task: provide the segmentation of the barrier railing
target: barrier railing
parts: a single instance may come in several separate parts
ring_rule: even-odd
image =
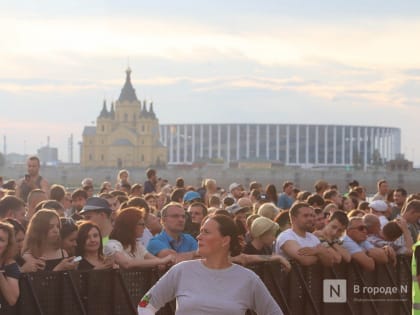
[[[326,314],[354,315],[359,314],[411,314],[411,280],[410,257],[398,257],[397,266],[385,265],[378,265],[374,272],[363,271],[353,263],[336,265],[332,268],[326,268],[319,265],[304,267],[292,262],[292,271],[286,274],[278,264],[266,263],[249,267],[259,275],[285,314],[293,315]],[[78,271],[64,272],[42,272],[23,275],[20,281],[21,294],[18,303],[9,314],[33,315],[122,315],[135,314],[138,301],[163,273],[157,269],[128,270],[111,270],[82,272]],[[172,301],[159,311],[159,315],[174,315],[174,305]],[[327,280],[338,280],[329,286],[323,281]]]

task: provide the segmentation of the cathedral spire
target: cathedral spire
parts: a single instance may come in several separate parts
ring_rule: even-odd
[[[110,115],[113,120],[115,117],[114,102],[111,103]]]
[[[99,117],[102,118],[107,118],[109,114],[107,109],[106,100],[104,100],[103,103],[103,107],[100,113]]]
[[[126,71],[126,80],[121,92],[120,96],[118,100],[121,102],[123,101],[127,101],[131,102],[138,101],[136,94],[131,82],[131,69],[128,67]]]
[[[149,113],[150,117],[154,119],[156,119],[156,116],[153,109],[153,102],[150,102]]]

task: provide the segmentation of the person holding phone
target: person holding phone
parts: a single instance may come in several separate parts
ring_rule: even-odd
[[[73,261],[75,256],[68,257],[68,253],[60,247],[60,232],[61,224],[57,212],[53,210],[42,209],[35,213],[30,222],[25,237],[22,258],[25,260],[42,259],[45,263],[44,269],[39,269],[37,270],[54,271],[72,270],[76,269],[78,263]]]
[[[79,226],[78,236],[77,237],[76,258],[81,258],[80,262],[78,266],[78,270],[106,269],[113,268],[113,259],[105,258],[103,252],[102,236],[98,225],[91,221],[83,221]]]

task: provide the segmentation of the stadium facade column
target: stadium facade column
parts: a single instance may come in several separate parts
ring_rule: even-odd
[[[200,159],[203,159],[204,157],[204,128],[203,124],[200,124]]]
[[[328,126],[324,126],[324,164],[328,164]]]
[[[195,150],[196,138],[195,125],[192,125],[192,132],[191,149],[191,157],[193,163],[195,160]]]
[[[176,162],[179,163],[180,161],[180,131],[181,125],[178,125],[176,129],[176,151],[177,149],[176,156]]]
[[[280,136],[279,135],[279,125],[276,125],[276,160],[278,161],[280,159],[280,155],[279,140]]]
[[[345,126],[343,126],[342,129],[342,164],[345,165],[345,152],[346,154],[345,150],[346,146],[345,145]]]
[[[255,150],[256,154],[256,158],[258,159],[260,155],[260,125],[257,124],[256,127],[256,152]]]
[[[315,127],[315,164],[318,165],[319,163],[319,127],[317,124]]]
[[[250,127],[248,123],[246,126],[246,158],[249,159],[250,155]]]
[[[240,126],[238,123],[236,126],[236,160],[239,161],[240,155]]]
[[[231,147],[230,143],[231,139],[231,126],[229,125],[227,125],[227,142],[226,155],[226,159],[227,167],[229,167],[230,159]]]
[[[170,136],[169,143],[170,141],[169,157],[170,162],[173,163],[174,161],[173,148],[174,150],[174,142],[173,144],[174,136],[172,130],[170,130]],[[173,128],[171,125],[169,128]]]
[[[211,159],[212,157],[212,125],[210,124],[208,129],[209,143],[209,147],[208,158]]]
[[[350,155],[349,164],[353,165],[352,164],[353,160],[353,127],[350,127],[350,138],[349,142],[350,146]]]
[[[286,128],[286,163],[285,163],[286,165],[290,164],[289,158],[290,142],[290,125],[287,125]]]
[[[184,142],[183,151],[184,149],[183,161],[184,163],[188,162],[188,126],[186,124],[183,126],[184,132]]]
[[[296,159],[295,163],[298,164],[299,164],[300,158],[300,129],[299,125],[295,125],[296,129],[296,133],[295,131],[296,137]]]
[[[363,139],[364,147],[364,155],[363,159],[364,163],[364,171],[368,170],[367,169],[368,160],[367,158],[368,154],[367,151],[368,145],[367,147],[368,133],[368,128],[366,127],[364,127],[364,135]]]
[[[333,164],[336,165],[337,165],[337,126],[334,125],[333,128]]]
[[[269,147],[270,141],[270,125],[266,125],[266,160],[270,160],[270,145]]]
[[[305,147],[305,164],[308,165],[309,163],[309,125],[306,125],[306,134],[305,138],[306,136]]]
[[[217,126],[217,138],[218,136],[217,140],[218,142],[217,151],[217,158],[220,159],[221,157],[221,126],[219,123]]]

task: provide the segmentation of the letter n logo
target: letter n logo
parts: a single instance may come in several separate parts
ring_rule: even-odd
[[[326,303],[345,303],[347,300],[347,283],[346,279],[324,279],[323,282],[323,302]]]

